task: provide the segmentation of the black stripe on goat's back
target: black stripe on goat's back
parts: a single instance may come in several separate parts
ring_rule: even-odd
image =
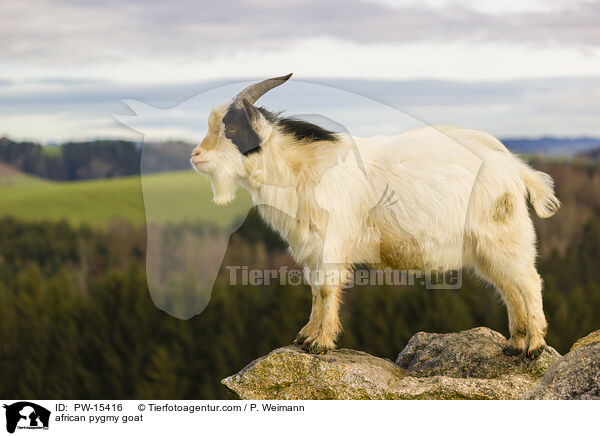
[[[330,131],[312,123],[292,118],[279,118],[277,124],[281,129],[284,134],[290,134],[300,141],[307,141],[311,142],[318,141],[333,141],[337,140],[337,136],[335,132]]]
[[[290,117],[280,117],[278,113],[274,113],[262,107],[258,107],[258,109],[265,118],[270,122],[280,127],[282,133],[293,135],[297,140],[302,141],[314,142],[317,141],[334,141],[338,139],[336,133],[323,128],[315,124]]]

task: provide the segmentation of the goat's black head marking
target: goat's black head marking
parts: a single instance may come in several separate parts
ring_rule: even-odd
[[[282,133],[291,137],[298,141],[306,143],[318,141],[335,141],[339,138],[336,133],[325,129],[317,125],[305,121],[292,118],[284,118],[261,107],[255,107],[254,103],[265,93],[287,81],[292,75],[288,75],[269,79],[249,86],[236,95],[223,118],[225,130],[225,136],[232,141],[244,156],[259,151],[261,146],[261,139],[254,129],[259,117],[263,121],[279,128]]]
[[[227,111],[223,119],[225,136],[233,142],[242,154],[247,155],[260,150],[260,139],[258,135],[254,130],[252,126],[252,120],[254,115],[251,109],[245,105],[241,109],[232,105]]]
[[[252,128],[252,120],[257,116],[261,116],[259,111],[253,105],[260,97],[270,90],[286,82],[292,75],[291,73],[287,75],[264,80],[253,84],[247,87],[235,96],[232,103],[224,117],[223,122],[225,126],[225,136],[235,144],[242,154],[246,155],[260,150],[260,139],[258,135]]]

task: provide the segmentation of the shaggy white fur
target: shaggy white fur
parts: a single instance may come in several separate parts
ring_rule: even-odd
[[[526,206],[528,197],[539,217],[550,217],[559,207],[550,176],[532,169],[508,151],[501,142],[486,133],[449,126],[434,126],[415,129],[398,136],[361,138],[339,133],[336,141],[303,141],[285,133],[256,110],[248,115],[253,129],[260,138],[261,151],[244,156],[224,134],[223,117],[229,107],[228,103],[213,109],[210,115],[208,133],[191,155],[194,168],[209,177],[214,191],[214,201],[220,205],[231,201],[239,184],[249,191],[264,220],[287,241],[294,259],[308,271],[323,270],[330,281],[312,284],[313,305],[309,321],[295,339],[312,353],[322,353],[333,347],[341,328],[338,316],[340,292],[354,263],[380,264],[395,268],[432,270],[470,268],[497,288],[507,306],[511,336],[505,348],[507,354],[525,353],[533,359],[543,352],[546,323],[542,307],[542,283],[535,267],[536,250],[534,228]]]

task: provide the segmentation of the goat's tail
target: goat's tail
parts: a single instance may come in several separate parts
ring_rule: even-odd
[[[535,170],[523,163],[519,169],[519,174],[525,185],[529,194],[529,201],[533,206],[536,213],[540,218],[547,218],[553,216],[562,205],[554,193],[554,183],[552,178],[547,174],[543,172]]]

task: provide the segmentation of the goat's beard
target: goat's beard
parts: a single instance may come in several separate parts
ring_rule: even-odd
[[[224,205],[230,203],[235,197],[237,189],[237,181],[236,177],[228,173],[208,174],[213,192],[213,203],[220,205]]]

